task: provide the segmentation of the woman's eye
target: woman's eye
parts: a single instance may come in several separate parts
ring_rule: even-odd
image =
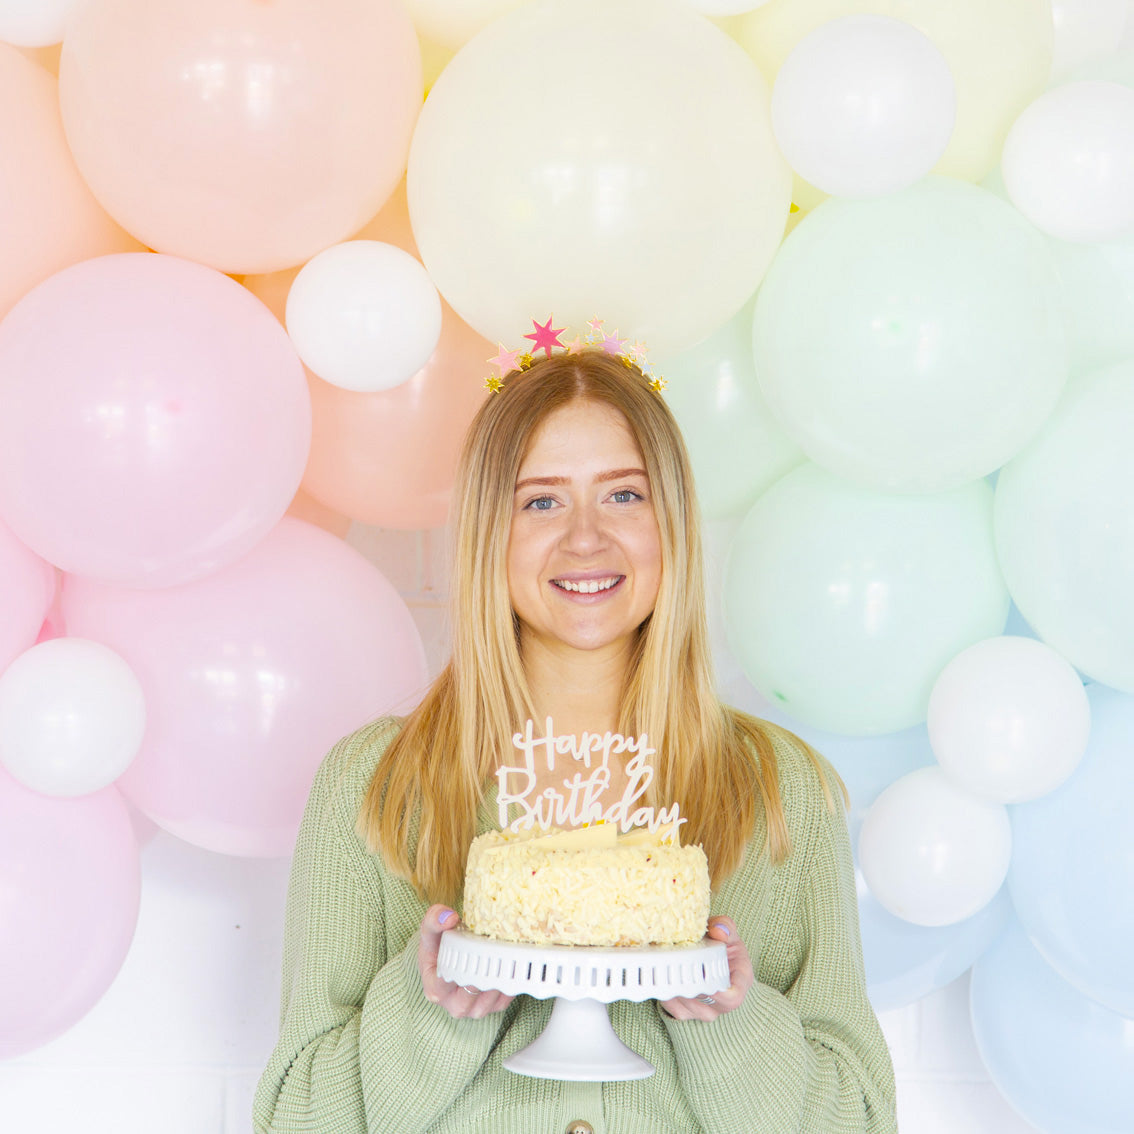
[[[635,491],[628,489],[623,490],[619,490],[612,494],[612,499],[617,503],[629,503],[642,498]]]
[[[528,503],[527,508],[534,510],[538,510],[545,511],[550,509],[554,504],[553,498],[546,496],[535,498]]]

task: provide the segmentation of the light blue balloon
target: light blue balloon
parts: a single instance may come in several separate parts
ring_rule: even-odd
[[[921,927],[892,915],[873,897],[856,862],[856,881],[861,935],[869,997],[876,1011],[891,1011],[911,1004],[954,981],[975,962],[1003,930],[1011,916],[1011,906],[1005,888],[982,910],[962,922],[940,927]],[[879,794],[901,776],[935,762],[925,725],[866,739],[825,732],[797,721],[766,700],[747,682],[735,682],[724,691],[727,702],[788,729],[828,758],[842,777],[852,801],[847,820],[854,848],[864,815]]]
[[[970,1006],[975,1042],[992,1080],[1013,1108],[1029,1122],[1050,1134],[1129,1134],[1134,1128],[1134,1020],[1110,1011],[1078,993],[1048,966],[1015,922],[974,966],[970,990]]]
[[[1098,684],[1088,687],[1092,725],[1087,750],[1079,767],[1066,783],[1046,797],[1011,808],[1014,852],[1007,882],[1022,926],[1048,963],[1075,989],[1106,1007],[1134,1019],[1134,823],[1130,820],[1134,795],[1134,697]],[[1132,1106],[1127,1130],[1134,1129],[1134,1110]]]
[[[704,515],[711,520],[742,515],[775,480],[805,460],[803,452],[775,421],[758,383],[753,362],[751,337],[752,307],[751,301],[715,334],[693,348],[672,357],[655,360],[657,372],[664,375],[667,385],[663,396],[680,425],[693,466],[698,498]]]

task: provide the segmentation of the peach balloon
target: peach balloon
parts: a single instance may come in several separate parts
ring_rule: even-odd
[[[382,206],[404,172],[409,142],[422,99],[421,58],[413,27],[397,0],[196,0],[89,0],[69,22],[61,59],[60,95],[64,126],[81,172],[110,214],[147,245],[234,273],[265,272],[297,264],[355,231]]]
[[[464,433],[485,395],[483,382],[494,347],[443,303],[442,335],[438,347],[420,372],[401,386],[372,394],[341,390],[307,372],[312,401],[312,446],[302,486],[306,493],[329,508],[362,523],[401,529],[437,528],[446,522],[451,487]],[[353,238],[387,241],[418,257],[410,225],[403,183],[384,208]],[[287,293],[298,269],[249,277],[243,282],[283,321]]]
[[[3,140],[4,157],[0,170],[0,318],[29,290],[57,271],[81,260],[111,252],[141,250],[141,246],[106,215],[82,179],[68,148],[59,113],[56,82],[50,74],[11,45],[0,43],[0,136]]]
[[[342,515],[324,505],[300,489],[296,494],[288,508],[286,514],[302,521],[313,524],[339,538],[345,538],[349,531],[352,522],[350,518]]]

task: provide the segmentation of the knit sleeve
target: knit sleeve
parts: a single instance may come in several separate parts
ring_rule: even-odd
[[[315,780],[296,844],[287,901],[280,1039],[259,1082],[254,1101],[254,1127],[257,1134],[290,1134],[301,1131],[322,1134],[417,1134],[426,1130],[466,1088],[488,1056],[502,1025],[502,1015],[456,1020],[424,997],[417,965],[417,928],[424,909],[388,910],[373,872],[381,866],[363,853],[346,824],[347,814],[333,801],[335,783],[342,776],[342,747],[332,751]],[[392,953],[386,942],[401,937],[406,944]]]
[[[801,875],[798,923],[801,963],[785,993],[757,981],[738,1009],[709,1022],[666,1020],[687,1097],[707,1134],[747,1129],[819,1134],[896,1134],[895,1087],[889,1052],[867,995],[859,934],[857,901],[848,830],[841,810],[831,814],[824,802],[812,818],[815,835]],[[761,943],[747,941],[750,951]]]

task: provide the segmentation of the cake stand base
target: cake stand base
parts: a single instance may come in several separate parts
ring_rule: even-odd
[[[621,1081],[647,1078],[655,1072],[654,1066],[622,1043],[612,1029],[606,1005],[596,1000],[570,1000],[556,997],[550,1020],[539,1037],[525,1048],[504,1060],[504,1069],[531,1077],[572,1081]]]
[[[532,1077],[576,1081],[619,1081],[645,1078],[654,1073],[654,1066],[622,1043],[613,1030],[606,1005],[616,1000],[642,1001],[717,992],[730,986],[726,945],[707,938],[695,945],[630,948],[535,946],[484,938],[461,928],[443,933],[438,956],[438,975],[454,983],[555,1001],[551,1017],[542,1034],[524,1049],[504,1060],[505,1069]]]

